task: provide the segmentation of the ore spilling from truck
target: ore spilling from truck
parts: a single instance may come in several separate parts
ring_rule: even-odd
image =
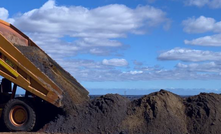
[[[75,104],[81,103],[88,100],[88,93],[86,89],[81,85],[77,82],[77,80],[73,77],[59,65],[45,53],[37,47],[33,46],[23,46],[15,45],[23,55],[27,58],[39,69],[50,78],[53,82],[59,86],[61,90],[63,90],[64,95],[63,97],[63,101],[66,101],[70,102],[70,101]]]

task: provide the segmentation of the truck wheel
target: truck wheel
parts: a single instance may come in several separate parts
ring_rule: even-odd
[[[4,123],[9,130],[12,131],[30,131],[34,128],[36,121],[36,115],[31,105],[24,100],[18,99],[12,99],[6,104],[3,113],[3,119]]]

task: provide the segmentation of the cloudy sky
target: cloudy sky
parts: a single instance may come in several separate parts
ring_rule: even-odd
[[[73,75],[83,86],[89,90],[91,94],[117,93],[124,94],[144,94],[161,89],[166,89],[176,93],[184,95],[191,94],[196,94],[200,92],[220,92],[221,70],[221,0],[121,0],[83,0],[79,1],[65,0],[37,0],[39,1],[21,0],[17,1],[11,0],[1,1],[0,8],[0,18],[14,25],[26,34],[63,67]]]

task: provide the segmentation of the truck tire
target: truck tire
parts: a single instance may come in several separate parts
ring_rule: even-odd
[[[34,128],[36,121],[36,116],[35,112],[32,107],[27,101],[20,99],[11,99],[5,106],[3,112],[3,121],[6,127],[11,131],[30,131]]]

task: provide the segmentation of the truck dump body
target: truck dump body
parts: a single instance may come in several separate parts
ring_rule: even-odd
[[[31,40],[25,35],[12,25],[3,21],[0,21],[0,51],[2,56],[0,60],[2,63],[0,66],[0,75],[8,79],[26,90],[58,107],[62,106],[65,99],[77,104],[88,100],[88,91],[76,81],[77,80],[73,77],[51,58],[42,50]]]

